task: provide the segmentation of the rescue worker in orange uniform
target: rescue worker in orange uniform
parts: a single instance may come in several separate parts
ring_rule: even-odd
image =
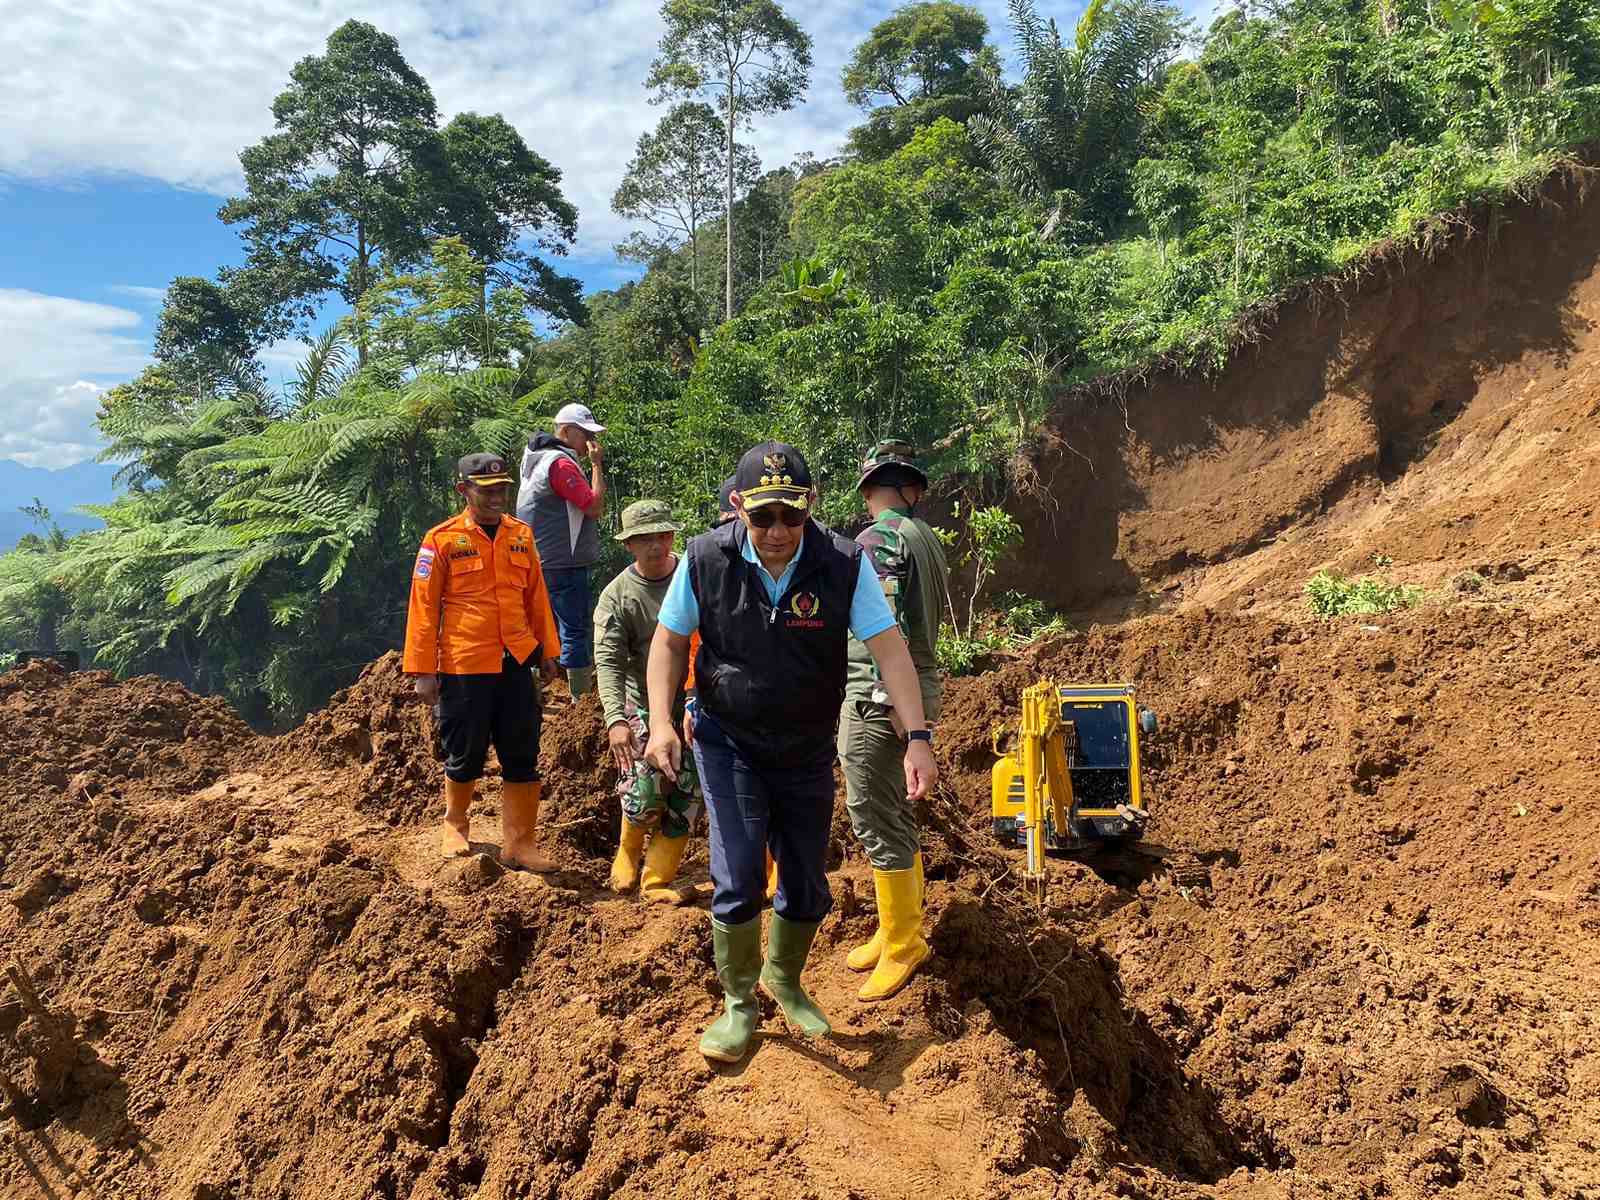
[[[446,858],[469,853],[469,806],[491,742],[502,769],[502,863],[536,872],[554,871],[556,865],[540,851],[536,832],[541,793],[538,764],[542,711],[534,669],[549,681],[557,677],[560,641],[530,527],[509,514],[513,478],[500,456],[479,452],[459,460],[456,490],[467,501],[465,510],[425,534],[413,569],[403,670],[414,676],[416,693],[431,705],[445,753],[445,815],[439,838]]]

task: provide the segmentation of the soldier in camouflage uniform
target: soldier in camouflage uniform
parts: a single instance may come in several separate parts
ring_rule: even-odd
[[[871,941],[851,951],[846,960],[851,970],[873,973],[858,994],[862,1001],[884,1000],[899,991],[931,951],[923,935],[923,876],[917,817],[906,795],[904,734],[867,647],[852,638],[849,650],[849,673],[837,740],[852,826],[874,869],[879,925]],[[929,481],[915,460],[915,449],[901,438],[878,443],[864,458],[858,488],[873,522],[857,537],[876,570],[916,665],[929,726],[937,718],[942,689],[935,651],[941,619],[948,601],[948,566],[942,544],[931,527],[912,514]]]

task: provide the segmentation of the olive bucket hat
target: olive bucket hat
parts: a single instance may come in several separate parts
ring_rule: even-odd
[[[670,532],[677,533],[681,527],[673,521],[670,505],[663,501],[645,499],[631,504],[622,513],[620,532],[615,537],[615,541],[624,542],[632,537]]]
[[[916,462],[917,451],[908,439],[900,438],[887,438],[876,443],[864,456],[861,465],[861,474],[856,486],[857,490],[871,482],[874,476],[893,468],[900,468],[890,478],[880,482],[888,482],[896,476],[905,481],[905,473],[909,473],[916,483],[926,489],[930,483],[926,473]]]

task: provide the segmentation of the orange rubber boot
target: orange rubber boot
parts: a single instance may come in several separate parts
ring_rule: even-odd
[[[446,778],[444,786],[445,800],[445,815],[440,830],[440,847],[443,857],[450,858],[470,853],[469,834],[469,808],[475,789],[475,782],[459,782]]]
[[[537,835],[537,824],[542,788],[539,781],[503,784],[502,813],[503,842],[500,861],[507,867],[524,869],[537,873],[548,873],[558,869],[556,864],[541,852]]]

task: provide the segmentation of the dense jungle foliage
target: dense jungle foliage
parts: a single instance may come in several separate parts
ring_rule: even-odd
[[[586,298],[552,266],[577,229],[557,172],[501,118],[463,114],[441,128],[431,92],[386,34],[352,21],[297,67],[273,110],[278,132],[241,154],[247,190],[219,214],[242,229],[247,265],[171,287],[153,367],[106,395],[99,423],[129,488],[93,534],[34,537],[0,561],[0,649],[69,647],[118,672],[158,670],[228,696],[251,718],[280,725],[307,711],[402,635],[409,565],[421,532],[452,510],[451,467],[459,454],[485,447],[510,455],[567,400],[586,401],[608,426],[609,522],[633,498],[664,497],[693,528],[711,516],[716,485],[751,441],[779,434],[811,454],[829,521],[848,521],[860,448],[893,431],[923,443],[948,488],[993,500],[1013,485],[1009,464],[1066,387],[1168,356],[1193,371],[1219,367],[1246,311],[1298,281],[1337,271],[1383,241],[1423,237],[1438,217],[1530,187],[1600,130],[1600,15],[1585,0],[1293,0],[1231,9],[1201,32],[1157,0],[1092,0],[1076,27],[1062,28],[1033,0],[1013,0],[1006,58],[976,10],[942,0],[905,6],[871,33],[839,83],[864,113],[843,157],[761,171],[741,131],[805,99],[810,40],[773,0],[666,0],[669,34],[646,82],[671,107],[618,172],[617,208],[641,228],[619,251],[647,265],[639,282]],[[254,353],[286,332],[308,337],[298,381],[280,393],[265,388]],[[718,72],[716,55],[731,45],[766,73]],[[350,308],[331,328],[319,315],[335,296]]]

